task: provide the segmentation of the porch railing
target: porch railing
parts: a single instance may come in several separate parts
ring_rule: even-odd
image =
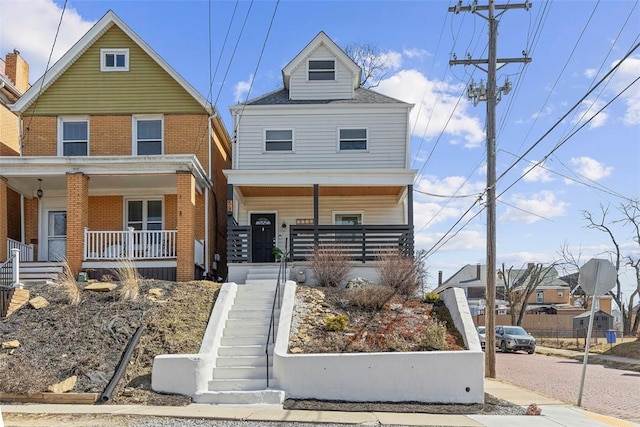
[[[386,253],[395,253],[399,250],[403,255],[413,256],[414,246],[413,229],[406,225],[321,225],[316,227],[312,225],[296,225],[290,227],[290,251],[293,261],[304,261],[312,256],[316,244],[323,246],[338,247],[348,255],[352,260],[362,262],[373,261]]]
[[[20,285],[19,284],[20,280],[19,276],[20,262],[20,255],[19,250],[14,248],[9,256],[8,260],[0,264],[0,290],[8,290]]]
[[[20,261],[24,262],[34,261],[33,253],[34,255],[33,246],[25,244],[15,240],[9,238],[7,241],[7,254],[11,254],[12,249],[18,249],[20,252]]]
[[[161,259],[177,257],[177,230],[137,230],[130,228],[124,231],[92,231],[85,227],[84,234],[84,260],[117,259],[123,258],[134,259]]]
[[[228,228],[227,233],[227,261],[230,263],[244,263],[251,262],[251,226],[243,226],[233,225]]]

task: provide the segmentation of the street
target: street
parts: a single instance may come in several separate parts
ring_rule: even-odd
[[[535,354],[529,355],[523,352],[516,353],[496,353],[496,369],[497,379],[576,405],[578,395],[583,362],[565,358]],[[584,409],[603,414],[640,422],[640,373],[609,368],[602,365],[589,364],[587,368],[582,403]]]

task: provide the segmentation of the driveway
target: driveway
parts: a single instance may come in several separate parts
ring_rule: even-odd
[[[574,405],[577,403],[582,367],[582,362],[560,357],[521,353],[496,353],[496,369],[497,379],[508,382],[513,384]],[[610,368],[601,365],[589,364],[587,369],[582,400],[582,405],[585,409],[598,413],[640,422],[640,373]]]

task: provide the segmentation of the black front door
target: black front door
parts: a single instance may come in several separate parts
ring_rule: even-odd
[[[256,263],[275,262],[275,254],[274,256],[273,251],[275,236],[275,214],[251,214],[252,236],[252,262]]]

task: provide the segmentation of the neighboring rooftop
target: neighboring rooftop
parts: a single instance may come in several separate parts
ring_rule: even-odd
[[[368,89],[360,88],[355,89],[353,99],[319,100],[293,100],[289,99],[289,90],[282,88],[275,91],[251,100],[247,101],[245,105],[293,105],[316,104],[379,104],[383,103],[392,104],[408,104],[404,102],[373,91]]]

